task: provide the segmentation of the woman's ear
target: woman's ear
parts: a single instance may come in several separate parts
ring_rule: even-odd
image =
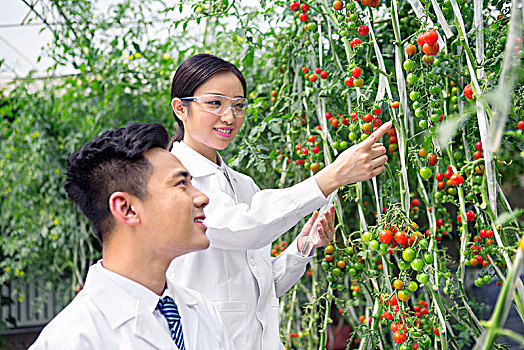
[[[113,192],[109,199],[109,207],[112,214],[116,221],[121,224],[134,226],[140,223],[140,219],[139,214],[136,210],[136,203],[133,202],[138,199],[126,192]]]
[[[186,113],[187,110],[186,107],[183,103],[179,98],[173,98],[171,102],[171,105],[173,110],[177,117],[183,121],[185,121]]]

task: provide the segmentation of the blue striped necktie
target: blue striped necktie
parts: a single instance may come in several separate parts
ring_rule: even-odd
[[[171,331],[171,336],[179,350],[185,350],[183,335],[181,320],[177,305],[171,297],[165,296],[164,298],[159,300],[157,307],[160,311],[166,318]]]

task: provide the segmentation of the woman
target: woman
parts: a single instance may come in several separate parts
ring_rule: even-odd
[[[227,147],[242,125],[247,105],[245,78],[234,65],[212,55],[200,54],[187,59],[175,73],[172,84],[172,106],[179,128],[173,140],[172,152],[193,175],[193,185],[209,197],[209,204],[205,209],[207,233],[212,245],[207,251],[187,254],[173,262],[168,273],[176,275],[177,281],[204,294],[214,303],[220,312],[236,347],[240,349],[283,349],[279,334],[279,299],[303,274],[311,256],[303,257],[300,252],[317,214],[312,217],[294,242],[277,258],[270,258],[270,243],[295,225],[304,217],[326,203],[326,197],[340,186],[369,179],[383,171],[386,159],[384,146],[375,143],[392,125],[387,123],[359,145],[354,146],[342,153],[337,160],[310,178],[290,188],[261,191],[251,178],[227,167],[217,152]],[[332,239],[334,208],[326,213],[317,247],[325,245]]]

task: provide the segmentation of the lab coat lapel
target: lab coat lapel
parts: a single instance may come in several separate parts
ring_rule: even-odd
[[[167,280],[168,288],[168,292],[174,299],[179,309],[181,317],[183,334],[184,334],[185,346],[187,350],[198,350],[199,322],[199,316],[196,309],[198,302],[194,297],[174,284],[169,279]]]
[[[143,309],[139,309],[136,314],[135,323],[135,332],[136,336],[142,339],[150,344],[157,349],[176,349],[174,342],[167,332],[163,331],[159,326],[158,320],[156,320],[153,314]]]

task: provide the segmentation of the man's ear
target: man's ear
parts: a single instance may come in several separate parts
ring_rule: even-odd
[[[112,214],[115,220],[125,225],[138,225],[140,222],[140,218],[136,210],[136,205],[134,205],[139,200],[135,197],[126,192],[114,192],[109,199],[109,207]]]
[[[174,112],[177,116],[177,117],[183,121],[185,121],[187,109],[185,105],[183,103],[179,98],[173,98],[171,102],[171,105]]]

